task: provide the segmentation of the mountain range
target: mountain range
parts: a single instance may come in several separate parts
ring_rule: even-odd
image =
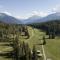
[[[0,13],[0,22],[11,24],[23,24],[21,23],[23,22],[18,19],[12,16],[10,16],[4,13]]]
[[[12,16],[10,16],[4,13],[0,13],[0,21],[5,23],[12,24],[26,24],[39,23],[48,21],[55,20],[60,20],[60,13],[54,13],[44,17],[42,17],[35,15],[31,17],[27,18],[29,19],[25,19],[21,20],[23,19],[18,19]]]
[[[49,16],[41,17],[37,16],[33,17],[31,17],[28,19],[24,21],[26,25],[27,24],[38,23],[50,21],[55,20],[60,20],[60,13],[55,13],[51,14],[47,15]],[[36,18],[35,19],[35,17],[36,17]]]

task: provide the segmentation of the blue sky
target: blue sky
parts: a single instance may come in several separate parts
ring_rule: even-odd
[[[3,12],[16,17],[21,18],[25,18],[29,17],[33,15],[37,15],[44,16],[48,15],[50,13],[56,12],[60,10],[59,7],[60,9],[60,0],[0,0],[0,12]]]

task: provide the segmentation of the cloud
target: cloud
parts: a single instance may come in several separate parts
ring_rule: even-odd
[[[47,12],[39,11],[33,11],[32,13],[33,15],[37,15],[43,17],[48,15],[48,13]]]
[[[60,12],[60,5],[56,5],[52,10],[54,12]]]
[[[20,16],[15,16],[16,18],[21,19],[26,19],[26,17]]]
[[[27,14],[23,16],[16,16],[19,18],[26,19],[34,15],[41,16],[39,17],[44,17],[50,14],[57,13],[55,12],[60,12],[60,5],[58,5],[54,6],[53,8],[51,8],[44,12],[45,11],[38,11],[34,10],[29,13],[25,13]]]
[[[11,16],[13,16],[19,19],[27,19],[32,16],[35,15],[42,17],[44,17],[48,15],[53,13],[60,12],[60,5],[56,5],[56,6],[52,8],[47,10],[48,11],[40,11],[34,10],[30,12],[23,15],[15,15],[17,14],[13,15],[11,15],[13,14],[7,11],[3,11],[3,13],[5,13]],[[0,9],[1,8],[4,6],[0,5]]]
[[[32,15],[36,15],[42,17],[49,15],[48,14],[48,13],[40,11],[32,11],[31,13],[27,13],[23,16],[19,15],[21,16],[15,16],[16,18],[21,19],[29,19],[27,18],[34,16]]]

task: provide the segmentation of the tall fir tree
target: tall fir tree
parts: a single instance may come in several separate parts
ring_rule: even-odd
[[[33,51],[32,49],[33,53],[32,58],[33,60],[37,60],[37,52],[35,44],[33,47]]]

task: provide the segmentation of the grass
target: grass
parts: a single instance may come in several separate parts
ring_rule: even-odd
[[[47,58],[51,58],[53,60],[60,60],[60,39],[56,38],[56,39],[51,40],[53,39],[45,41],[47,42],[47,43],[45,47],[45,51],[46,51]]]
[[[50,58],[52,60],[60,60],[60,38],[56,37],[55,39],[46,39],[46,45],[44,46],[47,59]],[[42,51],[41,46],[39,45],[41,42],[43,36],[45,35],[45,37],[49,37],[48,36],[44,34],[46,33],[41,31],[41,30],[30,28],[32,27],[28,27],[29,32],[30,34],[30,38],[28,39],[23,39],[23,41],[27,42],[32,50],[33,45],[36,45],[36,48]],[[33,36],[32,34],[33,31]],[[22,40],[22,39],[21,38],[21,40]]]
[[[40,30],[30,27],[28,27],[28,29],[30,37],[29,39],[25,39],[25,36],[19,36],[20,43],[22,41],[24,41],[29,44],[29,45],[32,50],[33,45],[36,45],[36,49],[39,50],[41,50],[41,54],[42,53],[42,49],[40,43],[41,45],[42,36],[43,38],[44,34],[46,38],[47,37],[49,36],[45,35],[45,32],[43,32]],[[60,38],[56,37],[55,39],[46,39],[46,45],[44,46],[46,55],[47,58],[51,58],[51,60],[60,60]],[[1,43],[0,41],[0,51],[9,51],[13,50],[11,47],[7,46],[2,46],[2,44],[8,44],[8,42],[3,42]],[[0,56],[0,60],[12,60],[12,58],[7,58],[4,56]]]
[[[29,46],[32,50],[33,46],[34,45],[35,45],[37,50],[40,50],[42,54],[42,49],[40,43],[41,45],[41,41],[44,34],[45,36],[45,33],[43,32],[39,32],[42,31],[34,28],[34,30],[32,27],[28,27],[29,35],[30,33],[30,38],[28,39],[22,39],[20,36],[20,41],[24,41],[29,44]],[[43,59],[41,58],[40,58],[41,60]]]
[[[34,47],[32,46],[35,45],[36,45],[36,46],[42,42],[40,41],[42,38],[42,37],[45,33],[39,31],[41,30],[36,29],[31,28],[33,27],[29,27],[28,29],[30,36],[30,38],[29,39],[25,39],[20,36],[20,41],[24,41],[29,44],[30,48]]]
[[[12,47],[9,46],[6,46],[10,44],[8,42],[0,42],[0,60],[12,60],[12,58],[8,55],[10,51],[12,51],[13,49]],[[8,44],[6,45],[6,44]],[[8,54],[7,53],[8,53]]]

